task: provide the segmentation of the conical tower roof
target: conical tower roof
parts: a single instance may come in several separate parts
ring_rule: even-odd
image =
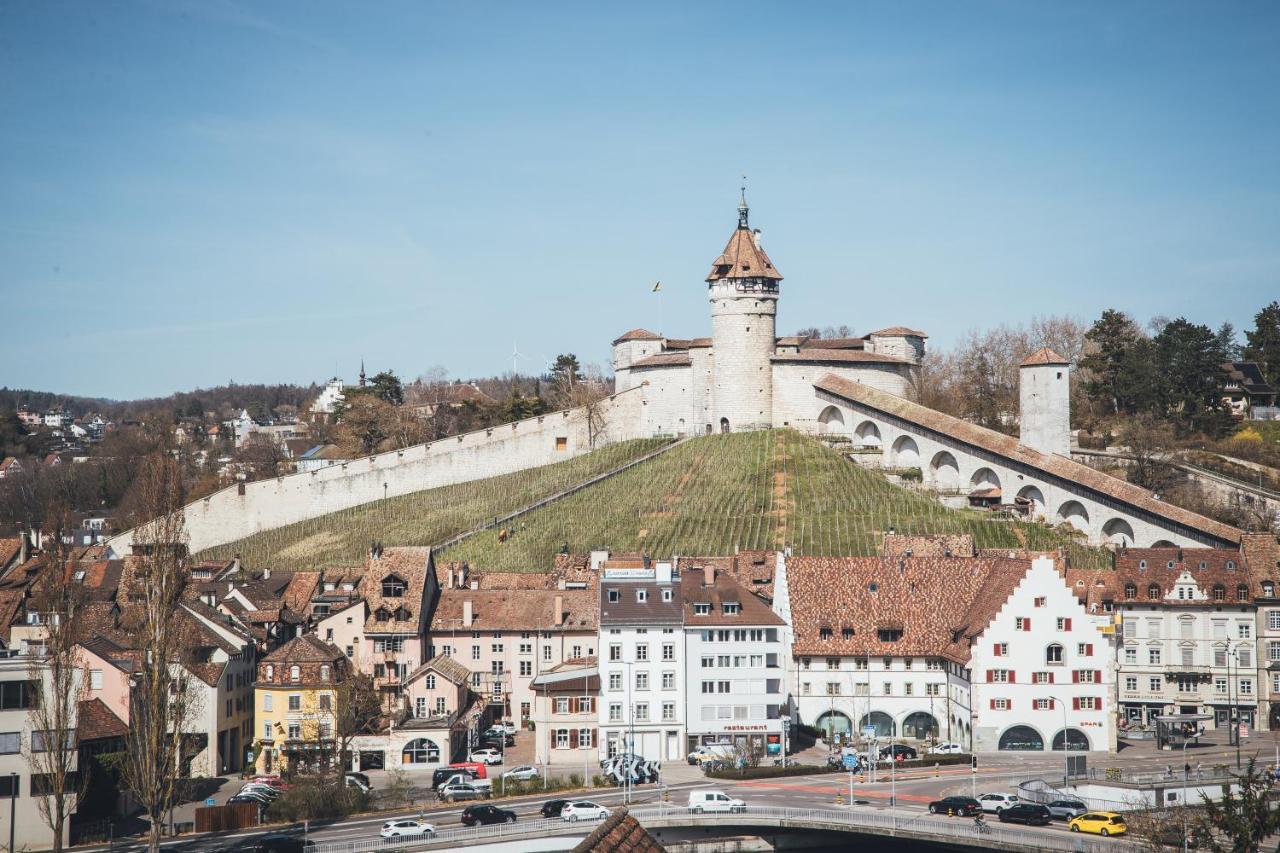
[[[760,278],[780,281],[783,277],[775,267],[759,243],[758,235],[748,227],[748,210],[744,192],[738,208],[739,221],[724,250],[716,259],[706,280],[712,281],[747,278]]]

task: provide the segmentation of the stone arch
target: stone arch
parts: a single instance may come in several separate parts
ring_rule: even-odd
[[[850,718],[841,711],[828,711],[819,715],[815,722],[815,726],[820,732],[825,732],[827,741],[831,743],[836,735],[847,737],[852,733],[852,724]]]
[[[1024,725],[1015,725],[1006,730],[1000,737],[997,748],[1002,751],[1044,751],[1044,739],[1034,728]]]
[[[1026,485],[1018,491],[1017,497],[1027,501],[1030,505],[1029,512],[1031,516],[1039,516],[1044,514],[1046,509],[1046,501],[1043,493],[1036,485]]]
[[[862,717],[859,726],[860,730],[868,726],[873,726],[876,731],[876,738],[882,738],[894,737],[897,733],[895,723],[889,714],[879,711],[873,711]]]
[[[879,427],[874,422],[867,420],[859,424],[855,431],[855,436],[858,444],[862,446],[873,447],[880,447],[882,444],[882,439]]]
[[[937,738],[939,731],[939,725],[937,719],[928,712],[919,711],[907,715],[903,720],[901,729],[903,737],[924,740],[932,737]]]
[[[994,470],[988,467],[981,467],[974,472],[970,479],[970,487],[973,489],[979,489],[991,487],[999,489],[1001,486],[1000,479]]]
[[[730,423],[727,417],[722,417],[720,420],[720,433],[730,433]]]
[[[933,486],[940,490],[958,489],[960,482],[960,473],[958,464],[955,457],[949,451],[939,451],[932,459],[930,465],[930,479]]]
[[[910,435],[902,435],[893,442],[892,449],[892,464],[899,468],[919,468],[921,464],[919,445]]]
[[[845,423],[843,414],[837,406],[829,405],[821,412],[818,418],[818,430],[820,434],[841,434],[845,432]]]
[[[1135,540],[1133,528],[1129,522],[1122,518],[1117,517],[1109,520],[1103,525],[1103,536],[1109,542],[1117,545],[1132,546]]]
[[[1078,500],[1068,500],[1061,505],[1058,511],[1058,518],[1059,522],[1068,524],[1081,532],[1088,533],[1090,520],[1087,510]]]
[[[1168,540],[1162,539],[1154,542],[1150,547],[1155,548],[1172,548],[1176,547],[1174,543]]]
[[[1064,730],[1060,730],[1053,736],[1052,751],[1063,751],[1065,740],[1068,751],[1089,751],[1091,747],[1087,734],[1077,728],[1069,728]]]

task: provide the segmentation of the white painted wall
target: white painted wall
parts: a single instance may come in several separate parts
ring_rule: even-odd
[[[1026,365],[1020,368],[1020,442],[1039,451],[1070,457],[1070,370],[1068,364]]]

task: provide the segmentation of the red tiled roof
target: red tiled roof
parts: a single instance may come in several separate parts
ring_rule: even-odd
[[[775,362],[821,363],[873,363],[910,364],[907,360],[899,357],[856,349],[824,348],[816,348],[807,344],[794,353],[777,353],[771,356],[771,360]]]
[[[828,373],[815,383],[815,388],[839,398],[853,402],[949,438],[1001,456],[1059,479],[1069,482],[1224,543],[1240,543],[1241,531],[1191,511],[1159,500],[1146,490],[1060,455],[1043,453],[1022,444],[1015,438],[976,425],[860,383]]]
[[[715,260],[706,281],[728,280],[742,278],[761,278],[780,281],[783,277],[773,265],[752,231],[745,227],[738,227],[732,234],[723,252]]]
[[[573,848],[572,853],[665,853],[666,848],[653,838],[635,818],[631,816],[624,806],[615,809],[585,838]]]
[[[644,358],[632,363],[631,368],[637,368],[679,366],[691,366],[691,358],[687,351],[678,352],[660,353]]]
[[[645,329],[637,328],[627,332],[612,341],[614,345],[625,341],[644,340],[661,340],[661,336]]]
[[[88,741],[110,738],[123,737],[128,733],[129,726],[121,719],[100,699],[95,698],[78,702],[76,739],[81,743]]]
[[[1042,347],[1028,356],[1022,361],[1020,366],[1053,365],[1065,365],[1070,363],[1070,361],[1059,355],[1051,349],[1047,347]]]

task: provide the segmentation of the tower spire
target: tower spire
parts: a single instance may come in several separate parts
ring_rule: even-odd
[[[745,173],[742,177],[742,183],[740,193],[740,200],[738,208],[739,219],[738,226],[741,230],[748,228],[749,210],[745,197],[746,179]]]

